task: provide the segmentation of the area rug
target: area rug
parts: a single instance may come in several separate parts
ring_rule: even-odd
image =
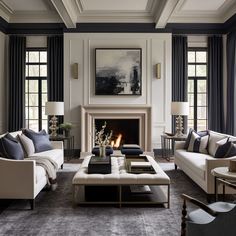
[[[125,207],[119,208],[115,206],[83,206],[81,207],[77,206],[73,207],[72,200],[72,187],[71,182],[74,175],[80,164],[65,164],[64,170],[58,172],[58,187],[54,192],[50,191],[42,191],[36,199],[36,207],[34,211],[29,210],[28,202],[23,200],[13,201],[0,215],[0,235],[60,235],[112,236],[125,235],[154,236],[163,236],[180,235],[181,215],[182,201],[180,195],[185,193],[198,198],[200,200],[205,200],[205,195],[203,191],[180,170],[175,171],[173,168],[173,163],[169,164],[162,164],[162,167],[171,178],[171,204],[170,209],[159,207]]]

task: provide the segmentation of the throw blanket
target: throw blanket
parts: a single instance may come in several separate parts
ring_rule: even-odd
[[[45,169],[47,177],[47,181],[48,185],[52,187],[52,190],[56,185],[57,181],[56,180],[56,171],[58,168],[58,166],[56,162],[49,157],[41,156],[35,156],[27,158],[29,160],[34,160],[36,161],[36,165],[43,167]]]

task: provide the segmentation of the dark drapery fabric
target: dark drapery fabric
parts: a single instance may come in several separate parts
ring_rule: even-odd
[[[47,46],[48,68],[48,101],[64,101],[64,75],[63,66],[64,68],[63,59],[63,36],[48,36],[47,41]],[[62,116],[58,117],[58,124],[64,123],[63,122],[63,117]]]
[[[208,39],[208,76],[207,80],[208,98],[208,129],[218,132],[225,132],[224,125],[224,116],[223,93],[223,41],[222,36],[209,36]]]
[[[172,39],[172,101],[187,101],[187,37],[185,36],[173,36]],[[173,116],[172,119],[172,132],[175,133],[175,116]],[[184,117],[184,131],[186,134],[187,130],[187,119],[188,118]]]
[[[10,36],[9,39],[9,96],[8,100],[9,104],[8,115],[9,113],[8,120],[8,131],[10,132],[19,130],[25,126],[25,114],[24,109],[25,101],[24,97],[25,91],[24,85],[25,79],[25,66],[26,44],[26,38],[17,36]]]
[[[236,127],[235,123],[236,119],[236,72],[236,31],[232,32],[227,35],[227,47],[226,51],[227,55],[226,54],[227,60],[227,106],[226,125],[226,133],[233,135],[236,135]]]

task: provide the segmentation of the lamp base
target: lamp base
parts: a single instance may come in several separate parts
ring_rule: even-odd
[[[49,128],[50,132],[51,130],[50,136],[54,137],[57,136],[57,129],[58,131],[57,122],[57,117],[54,115],[49,122],[50,124],[51,122],[51,126]]]
[[[184,128],[183,127],[183,120],[182,115],[181,117],[180,115],[176,117],[176,132],[175,136],[180,137],[184,135],[183,132]]]

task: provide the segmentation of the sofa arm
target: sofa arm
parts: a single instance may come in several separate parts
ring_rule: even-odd
[[[2,199],[6,198],[7,199],[34,199],[35,197],[35,191],[34,193],[36,182],[36,166],[35,161],[31,160],[13,160],[2,158],[0,158],[0,198]]]
[[[234,157],[226,158],[222,158],[206,159],[206,176],[205,176],[207,183],[207,193],[212,194],[214,193],[214,177],[211,173],[211,170],[217,167],[222,167],[229,166],[229,161],[233,159],[236,159],[236,156],[232,156]]]
[[[180,149],[184,149],[185,143],[185,141],[175,141],[175,147],[174,145],[175,150]]]
[[[53,149],[63,149],[64,148],[63,145],[63,141],[51,141],[51,146],[52,144]]]

